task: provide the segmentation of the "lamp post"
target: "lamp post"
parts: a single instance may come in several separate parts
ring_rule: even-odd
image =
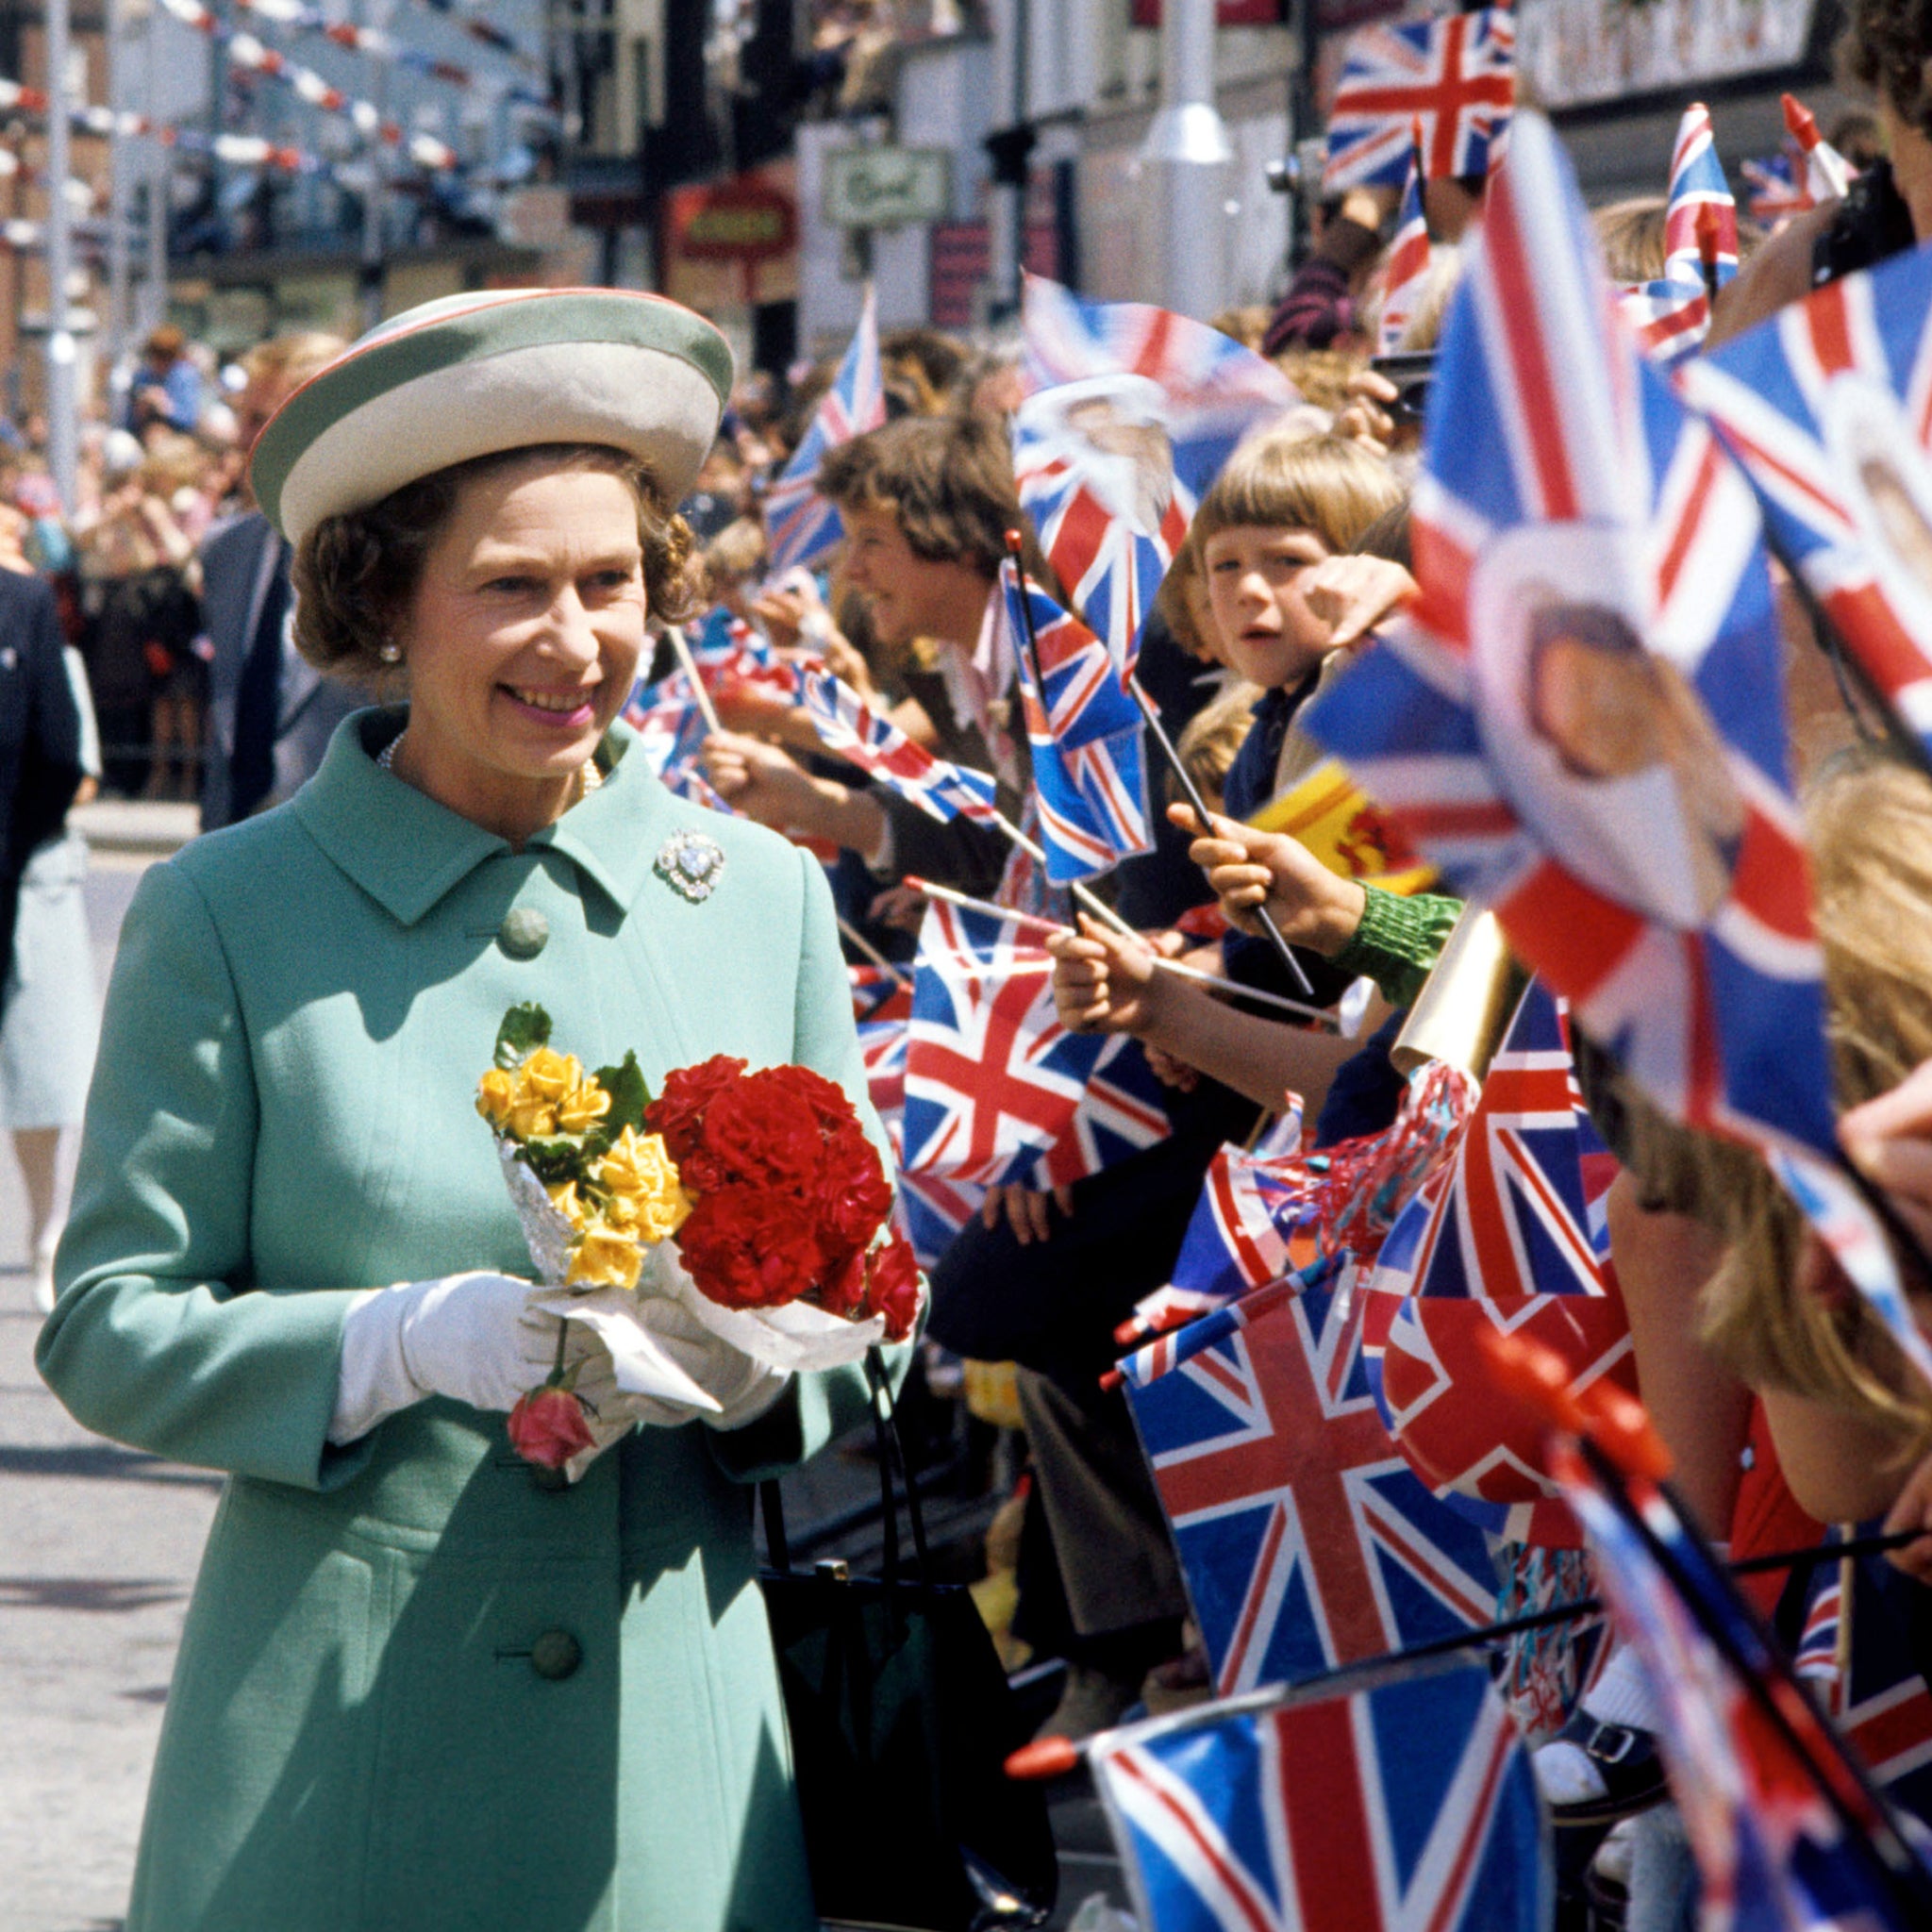
[[[1214,98],[1215,0],[1164,0],[1161,17],[1161,104],[1141,149],[1141,158],[1156,181],[1160,225],[1160,301],[1170,309],[1206,319],[1224,308],[1227,277],[1226,178],[1233,153]]]
[[[68,514],[76,508],[78,441],[76,347],[69,324],[68,285],[72,260],[71,208],[66,187],[70,174],[69,105],[70,25],[69,0],[48,0],[45,46],[48,74],[46,271],[49,285],[45,357],[49,470]]]
[[[106,337],[108,370],[119,370],[125,349],[129,274],[127,219],[126,144],[123,128],[123,59],[122,38],[125,27],[124,0],[106,0],[107,92],[109,116],[108,155],[109,177],[108,294]]]

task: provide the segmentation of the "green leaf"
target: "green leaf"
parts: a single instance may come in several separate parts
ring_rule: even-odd
[[[536,1049],[548,1043],[552,1028],[551,1018],[541,1005],[525,1002],[507,1010],[499,1028],[493,1055],[495,1066],[505,1071],[513,1071]]]
[[[599,1128],[608,1144],[614,1141],[626,1124],[641,1134],[643,1130],[645,1110],[653,1098],[633,1052],[626,1052],[623,1063],[599,1069],[594,1076],[610,1097],[611,1105]]]
[[[523,1158],[538,1178],[547,1185],[580,1177],[584,1171],[586,1150],[584,1137],[577,1135],[555,1135],[533,1138],[521,1143],[520,1150]]]

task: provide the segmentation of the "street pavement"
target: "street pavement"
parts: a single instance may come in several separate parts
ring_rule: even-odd
[[[29,1298],[25,1200],[9,1146],[0,1136],[0,1932],[101,1932],[122,1924],[143,1796],[187,1599],[219,1491],[219,1479],[104,1442],[71,1421],[37,1377],[31,1357],[40,1319]],[[103,990],[122,916],[151,850],[97,850],[86,894],[99,984]]]
[[[220,1490],[220,1478],[106,1442],[74,1423],[40,1381],[31,1356],[41,1319],[30,1302],[25,1198],[9,1143],[0,1134],[0,1932],[116,1932],[123,1924],[143,1800],[188,1597]],[[86,808],[87,832],[96,843],[86,895],[98,988],[104,994],[122,919],[144,867],[192,833],[189,808],[108,803]],[[1090,1787],[1081,1776],[1053,1792],[1054,1827],[1062,1854],[1062,1897],[1051,1925],[1063,1927],[1093,1892],[1124,1906],[1120,1874]],[[874,1465],[834,1450],[787,1481],[787,1519],[799,1529],[834,1517],[877,1492]],[[876,1529],[870,1525],[838,1546],[861,1570],[876,1562]]]

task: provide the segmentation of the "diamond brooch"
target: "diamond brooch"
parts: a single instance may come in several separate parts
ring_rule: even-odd
[[[700,904],[709,897],[722,874],[726,855],[713,840],[697,830],[686,828],[673,833],[660,849],[654,865],[655,874],[690,903]]]

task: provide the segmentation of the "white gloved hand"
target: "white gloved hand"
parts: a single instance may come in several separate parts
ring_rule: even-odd
[[[369,1291],[353,1302],[343,1326],[337,1399],[327,1439],[339,1444],[354,1441],[381,1421],[428,1395],[441,1395],[485,1410],[508,1413],[524,1393],[542,1383],[555,1366],[559,1317],[539,1304],[553,1290],[499,1274],[474,1272]],[[578,1332],[569,1338],[566,1359],[581,1358],[594,1348],[593,1338]]]
[[[551,1290],[544,1306],[569,1316],[573,1325],[593,1328],[616,1363],[613,1412],[654,1425],[677,1426],[696,1418],[720,1430],[741,1428],[775,1404],[791,1378],[791,1371],[768,1367],[705,1327],[690,1311],[670,1297],[647,1293],[641,1296],[614,1288],[589,1292]]]

